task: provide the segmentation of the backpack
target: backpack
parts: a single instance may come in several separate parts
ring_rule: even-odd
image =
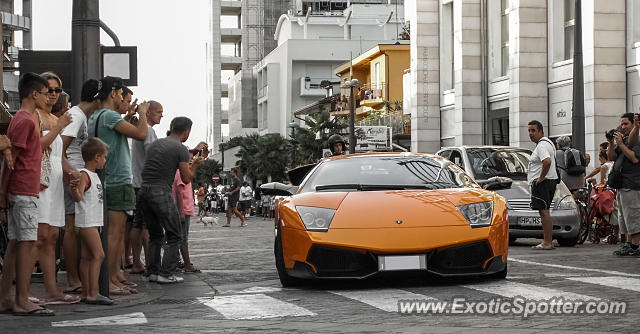
[[[586,170],[585,166],[583,166],[584,162],[581,156],[581,152],[576,149],[572,148],[567,148],[564,152],[564,162],[565,170],[567,174],[573,176],[577,176],[583,174]]]

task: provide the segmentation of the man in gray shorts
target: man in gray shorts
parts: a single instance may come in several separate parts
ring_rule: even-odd
[[[53,312],[33,303],[28,299],[31,274],[35,260],[33,256],[38,229],[39,199],[42,150],[40,144],[40,129],[38,125],[36,108],[45,109],[48,100],[49,84],[45,79],[35,73],[25,73],[20,79],[18,87],[21,100],[21,108],[11,120],[7,133],[12,145],[11,151],[14,158],[13,170],[7,167],[6,160],[2,175],[0,190],[0,208],[5,209],[9,208],[8,215],[8,236],[9,242],[5,257],[3,277],[0,289],[0,312],[11,312],[15,315],[34,316],[53,316]],[[11,290],[14,277],[16,284],[15,300],[11,298]]]
[[[632,140],[623,139],[630,134],[633,128],[634,118],[634,114],[630,113],[625,113],[621,118],[620,129],[612,139],[607,138],[609,141],[607,152],[609,159],[615,162],[613,171],[615,172],[622,168],[622,182],[623,188],[619,189],[617,193],[618,211],[618,218],[620,233],[627,235],[627,242],[622,244],[621,248],[614,251],[614,255],[625,257],[640,257],[640,149],[640,145]]]

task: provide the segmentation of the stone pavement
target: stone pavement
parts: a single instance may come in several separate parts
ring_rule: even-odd
[[[3,333],[44,331],[51,332],[156,332],[160,333],[205,332],[296,332],[331,333],[372,332],[419,333],[507,333],[636,332],[640,310],[640,259],[624,259],[613,257],[610,252],[617,246],[588,244],[570,248],[559,248],[553,252],[535,251],[529,247],[536,240],[524,240],[510,248],[509,277],[505,280],[494,281],[473,279],[426,280],[422,277],[388,277],[369,280],[333,283],[315,283],[301,289],[283,289],[277,279],[273,254],[273,221],[251,218],[247,228],[238,227],[239,221],[234,219],[232,228],[223,228],[224,216],[218,215],[218,224],[206,227],[197,222],[192,222],[191,243],[192,262],[202,270],[201,274],[185,275],[185,284],[165,286],[140,282],[140,295],[117,298],[118,304],[112,307],[79,305],[53,307],[58,315],[52,318],[20,318],[0,314],[0,327]],[[525,318],[518,315],[451,315],[431,314],[401,315],[397,308],[398,299],[451,301],[455,296],[475,301],[487,301],[497,297],[506,300],[515,295],[523,295],[536,300],[559,296],[627,302],[627,315],[535,315]]]

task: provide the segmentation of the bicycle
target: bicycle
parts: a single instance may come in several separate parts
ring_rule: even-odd
[[[578,239],[577,244],[583,244],[588,238],[590,234],[591,230],[591,223],[589,217],[591,212],[590,201],[590,196],[593,186],[591,180],[588,180],[587,187],[578,189],[573,192],[573,196],[579,211],[580,219],[580,225],[578,235]]]

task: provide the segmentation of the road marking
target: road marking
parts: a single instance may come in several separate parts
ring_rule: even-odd
[[[190,255],[190,258],[209,257],[207,256],[220,255],[232,254],[245,253],[249,253],[262,252],[269,251],[272,249],[254,249],[250,250],[235,250],[225,251],[206,253],[200,254]]]
[[[334,294],[364,303],[387,312],[398,312],[398,302],[401,300],[436,300],[435,298],[398,289],[382,289],[378,290],[342,290],[328,291]]]
[[[511,261],[526,264],[545,266],[562,269],[575,270],[594,272],[597,272],[611,275],[620,276],[636,277],[640,277],[640,274],[634,274],[615,271],[598,269],[577,267],[553,264],[543,263],[520,259],[514,258],[509,257],[508,260]]]
[[[263,319],[284,317],[315,316],[316,314],[302,307],[273,298],[263,294],[244,294],[242,295],[218,296],[211,298],[199,298],[200,302],[220,313],[227,319],[238,320]]]
[[[88,326],[102,326],[125,325],[130,325],[145,324],[148,322],[143,312],[136,312],[138,313],[133,313],[121,315],[105,317],[93,318],[81,320],[76,320],[53,322],[51,323],[52,327],[65,327]]]
[[[612,276],[607,277],[573,277],[565,278],[569,280],[605,286],[638,292],[640,292],[640,279],[632,278],[628,277]]]
[[[599,298],[568,292],[516,282],[503,280],[504,281],[497,281],[485,282],[468,285],[461,285],[462,287],[511,298],[518,296],[528,299],[541,300],[549,299],[555,297],[560,297],[571,300],[598,300]]]

